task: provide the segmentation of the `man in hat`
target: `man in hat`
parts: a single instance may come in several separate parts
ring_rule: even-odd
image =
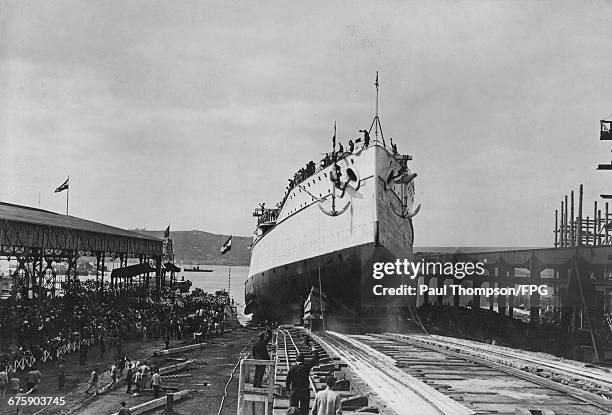
[[[270,360],[270,357],[267,348],[268,343],[272,337],[272,332],[269,327],[265,332],[260,332],[258,341],[253,344],[251,354],[254,359],[263,360]],[[262,387],[262,382],[265,371],[265,365],[256,365],[253,387],[259,388]]]
[[[325,381],[327,385],[327,388],[321,391],[317,392],[312,411],[312,415],[342,415],[341,402],[341,398],[339,394],[332,390],[336,380],[334,376],[328,376]]]
[[[312,351],[314,355],[313,359],[306,361],[304,354],[300,353],[296,356],[297,365],[291,367],[287,374],[285,385],[286,389],[290,391],[290,406],[299,407],[301,415],[308,415],[310,396],[310,384],[309,379],[310,371],[318,362],[318,353],[313,346]]]

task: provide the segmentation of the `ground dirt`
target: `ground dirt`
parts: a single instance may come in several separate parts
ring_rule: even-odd
[[[146,360],[150,366],[166,367],[178,363],[174,358],[182,358],[194,360],[195,364],[177,373],[177,378],[169,374],[163,381],[163,386],[173,386],[191,391],[188,397],[174,403],[174,411],[177,415],[196,414],[218,414],[225,387],[242,351],[250,351],[249,342],[258,333],[250,329],[242,328],[231,331],[226,331],[223,335],[205,340],[206,346],[201,350],[196,350],[168,356],[154,356],[155,352],[164,349],[163,341],[139,342],[126,343],[123,347],[123,353],[133,360],[142,362]],[[148,393],[136,395],[126,393],[126,388],[124,384],[111,391],[97,395],[85,392],[88,386],[89,375],[95,366],[101,372],[99,387],[110,383],[109,369],[117,352],[114,348],[101,360],[99,346],[89,348],[88,361],[85,365],[79,365],[79,352],[65,356],[66,382],[63,392],[58,389],[55,363],[42,364],[37,367],[42,373],[42,380],[34,394],[26,397],[64,397],[66,402],[64,406],[52,405],[46,407],[29,405],[20,407],[20,415],[45,415],[78,414],[104,415],[114,413],[120,409],[120,402],[125,400],[129,407],[154,399],[152,394]],[[235,414],[237,402],[237,382],[238,369],[227,389],[227,394],[221,414]],[[0,396],[0,415],[17,407],[8,405],[9,396]],[[191,343],[174,340],[169,347],[177,347]],[[162,414],[163,410],[149,412],[153,414]],[[25,372],[20,377],[24,386]]]

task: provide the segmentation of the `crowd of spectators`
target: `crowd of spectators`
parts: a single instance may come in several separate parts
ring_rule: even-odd
[[[169,291],[164,291],[158,302],[149,297],[136,297],[129,291],[118,293],[107,289],[97,292],[94,281],[77,281],[64,288],[64,295],[53,298],[29,299],[11,297],[0,302],[0,367],[30,355],[40,361],[45,350],[55,359],[58,348],[70,343],[81,342],[81,361],[87,360],[87,340],[93,339],[100,344],[101,354],[114,346],[117,351],[117,358],[121,357],[121,344],[130,341],[146,341],[164,338],[190,339],[193,333],[204,335],[224,330],[224,307],[230,301],[224,291],[211,294],[198,289],[188,294],[176,294]]]

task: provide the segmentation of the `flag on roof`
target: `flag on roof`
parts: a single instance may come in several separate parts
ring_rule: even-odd
[[[222,255],[228,252],[232,249],[232,237],[230,234],[230,236],[226,242],[223,245],[220,250],[220,254],[222,254]]]

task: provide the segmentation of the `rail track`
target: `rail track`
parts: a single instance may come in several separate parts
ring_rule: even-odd
[[[311,409],[316,392],[326,387],[324,380],[327,375],[334,374],[339,381],[336,390],[342,397],[343,415],[370,413],[386,413],[371,405],[367,396],[359,395],[350,390],[350,383],[341,370],[345,365],[336,358],[330,357],[325,349],[311,338],[305,331],[293,328],[280,327],[276,332],[276,372],[275,377],[277,393],[274,404],[274,415],[285,415],[290,402],[287,391],[283,391],[286,376],[291,366],[296,363],[296,358],[299,353],[309,355],[311,351],[309,343],[313,345],[319,356],[319,363],[311,370],[310,383],[311,396],[310,407]]]
[[[372,387],[373,391],[395,412],[402,415],[415,413],[420,415],[439,414],[455,415],[472,414],[514,414],[517,408],[528,410],[551,410],[556,414],[572,415],[611,414],[612,402],[589,389],[595,384],[601,388],[603,383],[609,386],[606,379],[595,379],[591,372],[582,368],[567,368],[568,372],[574,371],[574,383],[562,384],[536,374],[500,363],[502,352],[485,347],[468,354],[454,342],[436,339],[434,344],[413,340],[410,336],[392,335],[347,335],[330,332],[311,336],[332,356],[336,356],[345,361],[352,370]],[[491,355],[492,359],[486,359],[476,353]],[[537,358],[525,355],[535,365]],[[521,357],[519,352],[514,351],[514,359]],[[581,382],[587,377],[591,383]],[[474,344],[466,345],[478,349]]]

